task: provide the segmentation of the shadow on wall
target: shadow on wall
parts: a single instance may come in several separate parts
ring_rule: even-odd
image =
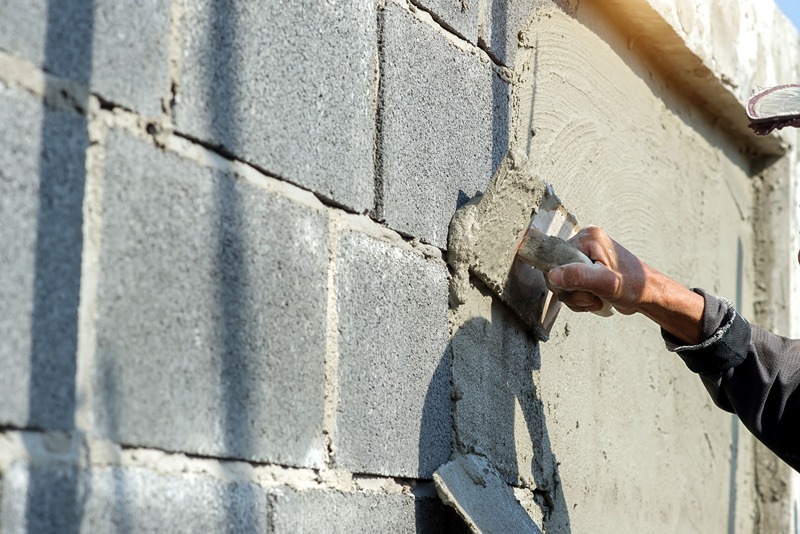
[[[453,355],[452,375],[455,449],[459,453],[474,453],[486,456],[509,484],[529,486],[533,480],[532,496],[542,513],[542,527],[546,532],[570,533],[569,513],[560,480],[557,461],[551,447],[543,405],[533,378],[533,372],[540,368],[539,344],[532,339],[518,320],[501,303],[492,300],[490,318],[477,316],[467,319],[453,334],[450,345]],[[519,459],[529,455],[528,446],[533,449],[529,465],[519,465]],[[525,428],[521,434],[518,430],[522,424]]]
[[[40,135],[38,207],[34,272],[34,295],[31,334],[28,428],[69,432],[74,430],[75,386],[82,245],[82,208],[86,177],[86,151],[89,145],[86,117],[56,104],[58,89],[51,78],[46,78],[45,89],[48,101],[43,104]],[[91,78],[94,10],[93,0],[76,0],[65,6],[63,2],[48,0],[46,8],[46,24],[44,50],[44,67],[49,73],[86,82]],[[43,532],[55,528],[64,533],[79,532],[84,505],[79,498],[79,478],[75,467],[63,467],[50,475],[43,469],[29,469],[26,498],[25,518],[28,532]],[[53,504],[66,509],[60,519],[53,515]],[[87,102],[77,102],[85,111]]]
[[[216,180],[215,202],[217,214],[218,241],[216,245],[215,260],[218,276],[216,293],[219,322],[216,329],[221,340],[220,375],[221,398],[223,403],[223,417],[224,447],[228,457],[250,458],[255,454],[251,425],[249,399],[258,397],[247,389],[253,386],[252,351],[247,345],[248,333],[244,331],[247,314],[247,297],[243,290],[250,286],[245,261],[245,249],[240,197],[234,182],[235,177],[222,174]],[[239,144],[238,134],[240,126],[235,98],[237,83],[236,72],[241,62],[237,54],[238,18],[241,14],[235,9],[224,9],[216,7],[211,10],[211,22],[207,45],[215,66],[207,70],[208,77],[205,81],[211,104],[209,131],[212,139],[224,139],[226,147],[234,154],[238,152]],[[233,500],[233,486],[228,486],[224,496],[228,530],[234,532],[240,529],[251,532],[257,529],[254,514],[245,514],[244,525]]]

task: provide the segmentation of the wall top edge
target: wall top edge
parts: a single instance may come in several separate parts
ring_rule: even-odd
[[[772,0],[645,0],[590,0],[629,35],[633,45],[646,50],[668,75],[677,77],[690,92],[698,96],[721,121],[721,125],[743,140],[753,152],[768,155],[783,155],[790,136],[780,133],[758,138],[747,127],[748,121],[744,112],[748,99],[760,89],[786,83],[800,83],[798,61],[800,54],[800,37],[797,30]]]

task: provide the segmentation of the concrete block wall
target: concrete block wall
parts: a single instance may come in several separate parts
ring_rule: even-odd
[[[563,151],[563,125],[584,124],[569,111],[593,112],[595,102],[578,82],[559,86],[557,55],[588,61],[600,49],[642,74],[635,52],[619,52],[620,36],[577,7],[593,2],[401,0],[348,2],[225,0],[72,1],[10,0],[0,8],[0,266],[0,531],[5,532],[462,532],[466,526],[435,494],[431,474],[456,451],[486,455],[545,533],[576,532],[612,525],[632,503],[648,508],[637,526],[674,527],[679,497],[658,499],[663,475],[676,466],[709,474],[729,469],[729,420],[715,420],[696,383],[664,363],[648,374],[624,376],[655,389],[640,412],[657,418],[644,432],[611,416],[630,395],[619,383],[607,380],[616,339],[642,339],[635,346],[655,350],[657,334],[634,322],[605,329],[580,318],[565,318],[552,344],[542,348],[480,283],[456,299],[447,252],[447,226],[455,209],[484,188],[509,146],[524,147],[583,220],[614,226],[602,209],[641,175],[611,166],[584,191],[577,170],[607,164],[601,148],[632,146],[633,137],[585,136],[579,150]],[[669,198],[686,223],[730,222],[747,239],[751,203],[746,156],[732,156],[729,139],[692,114],[698,103],[675,108],[671,88],[654,84],[630,97],[649,111],[630,128],[676,127],[667,156],[651,155],[654,199]],[[703,170],[702,199],[725,198],[700,211],[680,194],[691,180],[671,181],[666,172],[694,144]],[[635,451],[635,442],[666,450],[662,432],[693,452],[689,460],[656,460]],[[665,236],[660,245],[681,250],[667,267],[696,266],[704,259]],[[594,48],[563,48],[559,36],[581,37],[588,27],[598,36]],[[684,430],[677,415],[701,405],[701,422]],[[731,259],[716,233],[703,242],[710,255]],[[706,280],[717,290],[733,287],[728,273],[713,271]],[[729,488],[718,475],[709,508],[724,502]],[[679,476],[684,494],[696,505],[701,491]],[[743,459],[738,483],[747,488],[754,468]],[[623,236],[641,245],[642,236],[623,223]],[[656,406],[657,395],[669,396],[669,409]],[[719,512],[702,525],[720,524]]]
[[[459,203],[485,186],[507,143],[507,124],[495,124],[494,115],[508,103],[508,82],[486,53],[407,2],[295,3],[242,1],[40,2],[7,3],[0,16],[0,200],[3,276],[0,280],[0,365],[0,529],[4,532],[174,531],[179,532],[457,532],[465,526],[437,497],[430,477],[452,452],[447,268],[444,250],[449,219]]]

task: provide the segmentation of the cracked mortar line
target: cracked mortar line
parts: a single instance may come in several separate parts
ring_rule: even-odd
[[[468,42],[468,39],[458,32],[455,28],[448,24],[444,18],[440,16],[431,9],[421,4],[419,0],[407,0],[413,7],[426,13],[431,16],[435,23],[439,25],[442,29],[463,41]]]
[[[504,81],[508,83],[512,80],[512,71],[506,66],[496,61],[482,48],[466,40],[443,25],[434,16],[432,12],[418,5],[412,0],[385,0],[391,2],[404,8],[416,19],[437,31],[437,33],[445,38],[448,43],[460,50],[470,54],[478,58],[483,62],[491,66],[492,70]]]
[[[320,470],[285,466],[274,464],[256,464],[238,460],[196,456],[183,453],[143,447],[124,447],[116,443],[77,433],[27,431],[6,429],[0,432],[0,475],[6,472],[16,461],[38,466],[51,465],[74,465],[83,470],[101,468],[145,469],[164,476],[183,476],[187,475],[206,476],[228,483],[252,483],[266,489],[288,487],[297,491],[334,491],[347,493],[400,494],[423,496],[434,495],[433,483],[426,480],[415,480],[354,474],[343,470]]]

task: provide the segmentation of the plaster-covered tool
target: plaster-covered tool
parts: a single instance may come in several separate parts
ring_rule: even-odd
[[[465,267],[482,281],[516,312],[519,317],[543,340],[548,340],[550,330],[560,307],[560,302],[546,287],[543,274],[556,267],[572,262],[593,263],[588,257],[565,241],[579,230],[576,218],[563,206],[550,185],[534,175],[531,164],[521,152],[509,151],[501,163],[483,195],[477,196],[459,210],[451,221],[449,242],[450,260],[457,272]],[[597,314],[608,316],[613,313],[613,308],[607,306]]]
[[[504,482],[500,474],[491,466],[486,458],[473,454],[458,455],[451,461],[438,468],[433,477],[438,494],[444,503],[453,507],[462,518],[473,533],[488,534],[543,534],[540,529],[515,497],[512,488]]]
[[[747,114],[750,121],[750,127],[757,135],[767,135],[776,129],[780,129],[788,126],[800,127],[800,84],[788,84],[764,89],[751,97],[746,108]]]

